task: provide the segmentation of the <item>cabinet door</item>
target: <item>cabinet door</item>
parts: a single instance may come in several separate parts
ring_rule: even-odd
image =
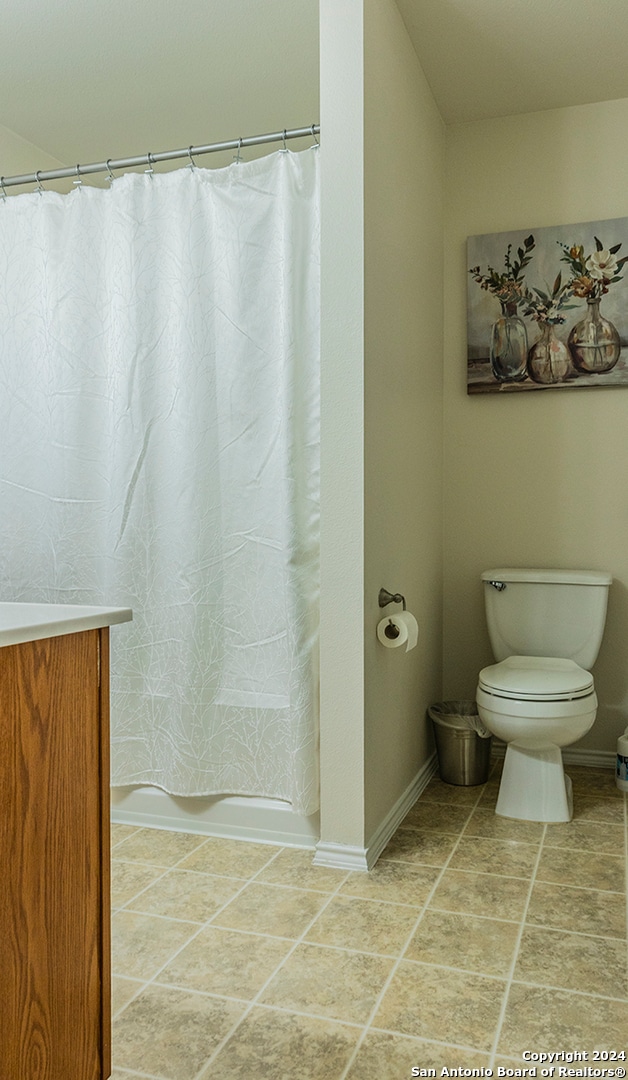
[[[7,1080],[103,1080],[110,1075],[108,844],[108,630],[95,630],[0,648],[0,1008],[0,1071]]]

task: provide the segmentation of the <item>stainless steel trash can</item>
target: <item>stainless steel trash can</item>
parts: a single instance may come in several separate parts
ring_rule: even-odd
[[[492,738],[479,719],[475,701],[444,701],[430,706],[427,711],[433,724],[438,758],[440,778],[447,783],[460,786],[474,786],[486,782],[489,773]]]

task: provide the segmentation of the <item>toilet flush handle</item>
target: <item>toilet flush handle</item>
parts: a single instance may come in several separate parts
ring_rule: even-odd
[[[489,580],[487,583],[498,591],[500,592],[506,589],[506,583],[501,581],[493,580]]]

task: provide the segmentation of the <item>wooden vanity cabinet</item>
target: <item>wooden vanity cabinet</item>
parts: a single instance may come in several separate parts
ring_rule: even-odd
[[[109,749],[109,626],[0,647],[0,1074],[3,1080],[106,1080],[110,1073]]]

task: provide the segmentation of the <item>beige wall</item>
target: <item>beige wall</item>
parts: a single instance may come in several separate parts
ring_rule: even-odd
[[[63,163],[47,154],[14,132],[0,124],[0,175],[7,177],[28,174],[34,171],[62,167]],[[18,188],[8,190],[15,191],[32,190],[32,187],[26,189],[18,186]]]
[[[366,843],[433,751],[430,732],[425,717],[426,706],[441,693],[442,591],[442,227],[442,182],[444,127],[394,0],[370,0],[365,5],[365,306],[364,595]],[[420,626],[419,646],[412,652],[384,650],[375,637],[375,628],[382,614],[377,601],[381,586],[403,593]]]
[[[467,235],[628,216],[628,196],[626,192],[628,99],[456,126],[447,129],[446,179],[445,278],[444,697],[474,697],[478,669],[492,659],[485,627],[479,572],[494,565],[601,568],[614,574],[605,637],[594,672],[600,705],[596,725],[577,746],[614,751],[617,734],[626,726],[628,710],[628,472],[628,389],[551,390],[502,396],[465,394]]]
[[[321,842],[364,847],[430,755],[432,748],[425,718],[425,706],[440,694],[441,661],[442,241],[442,158],[444,130],[394,0],[321,0],[321,124],[325,133],[322,148],[322,321]],[[381,586],[404,593],[421,626],[420,646],[411,653],[384,650],[376,641]]]

